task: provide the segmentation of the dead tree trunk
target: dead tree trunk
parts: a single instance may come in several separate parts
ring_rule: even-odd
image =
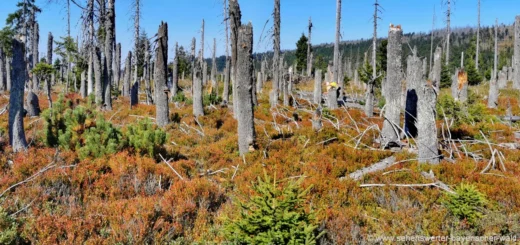
[[[318,105],[321,105],[322,97],[322,72],[320,69],[316,69],[315,73],[314,86],[313,98],[313,102]]]
[[[487,107],[490,108],[497,108],[498,104],[499,90],[496,78],[494,77],[493,76],[490,80],[489,94],[488,98]]]
[[[217,74],[216,57],[216,38],[214,38],[212,57],[212,61],[211,78],[211,94],[217,94],[218,88],[217,83],[216,72]]]
[[[229,56],[227,56],[226,59],[226,66],[224,70],[224,85],[222,99],[223,99],[223,103],[226,104],[229,102],[229,93],[230,79],[231,73],[230,75],[231,65],[231,60]]]
[[[141,7],[141,0],[135,0],[134,7],[135,7],[134,18],[134,51],[133,53],[135,57],[134,56],[133,63],[134,71],[135,73],[132,80],[130,80],[131,82],[131,86],[137,86],[137,90],[139,87],[139,83],[137,75],[138,68],[139,46],[140,23]]]
[[[123,88],[122,95],[125,96],[129,96],[130,90],[130,86],[132,67],[131,68],[132,62],[132,53],[133,52],[129,51],[125,62],[125,70],[124,75]]]
[[[82,98],[85,98],[87,96],[86,85],[86,73],[84,70],[81,74],[80,79],[80,94]],[[50,90],[49,84],[47,89]]]
[[[339,46],[340,38],[341,16],[342,0],[337,0],[336,11],[336,23],[335,40],[334,49],[333,72],[333,82],[339,85],[339,77],[340,57]],[[328,100],[330,109],[335,109],[338,107],[337,100],[337,88],[332,86],[328,93]]]
[[[430,41],[431,42],[430,45],[431,45],[430,50],[429,70],[428,78],[432,80],[432,81],[436,81],[433,78],[433,70],[432,68],[434,60],[433,55],[434,39],[435,21],[435,6],[434,8],[432,20],[432,25]],[[437,88],[438,90],[438,87]]]
[[[237,49],[237,72],[236,76],[237,90],[237,101],[239,113],[238,122],[239,151],[242,156],[247,153],[252,149],[254,149],[256,135],[255,134],[252,94],[253,90],[253,58],[252,54],[253,48],[253,28],[250,22],[247,26],[239,26],[237,43],[239,46]]]
[[[41,110],[40,110],[38,98],[36,94],[33,91],[29,90],[27,94],[26,101],[26,106],[27,116],[39,116]]]
[[[198,59],[195,64],[194,70],[193,91],[193,114],[195,117],[202,116],[204,115],[203,104],[203,99],[202,95],[203,91],[202,78],[202,65]]]
[[[476,51],[476,55],[475,60],[476,70],[479,71],[479,58],[480,34],[480,19],[481,15],[480,6],[481,8],[480,0],[478,0],[478,14],[477,31],[477,36]]]
[[[434,62],[433,66],[433,70],[431,71],[432,77],[431,75],[432,80],[432,84],[434,84],[437,90],[439,90],[441,81],[441,69],[442,63],[441,65],[442,48],[438,47],[437,47],[434,54],[434,58],[433,62]]]
[[[256,87],[255,91],[257,95],[261,93],[263,85],[263,76],[262,72],[258,72],[257,74]]]
[[[520,89],[520,15],[519,15],[515,17],[515,21],[514,30],[515,28],[514,35],[515,35],[514,42],[514,64],[513,68],[514,72],[514,76],[513,87],[516,89]]]
[[[114,84],[113,77],[113,70],[111,68],[113,61],[114,48],[115,40],[115,0],[108,0],[108,6],[107,13],[105,17],[105,67],[104,67],[106,75],[104,79],[105,82],[103,86],[104,88],[104,110],[112,110],[111,85]]]
[[[207,84],[207,62],[203,61],[202,64],[202,74],[203,86],[206,86]]]
[[[424,85],[420,68],[423,62],[417,56],[416,50],[414,47],[414,53],[408,57],[407,62],[406,92],[406,97],[405,120],[404,129],[407,135],[414,138],[417,136],[417,128],[416,124],[417,116],[417,111],[418,93],[420,88]]]
[[[11,90],[9,104],[10,102],[9,111],[9,142],[12,147],[14,152],[18,152],[24,150],[28,147],[25,135],[23,118],[24,116],[23,100],[24,94],[24,87],[26,76],[26,66],[24,60],[24,44],[14,38],[12,41],[13,49],[13,74],[15,74]]]
[[[278,104],[279,88],[280,79],[278,71],[281,64],[279,63],[280,55],[280,35],[281,29],[280,6],[280,0],[274,0],[274,15],[273,38],[273,48],[274,52],[273,59],[273,74],[272,89],[270,93],[270,100],[271,108],[275,108]]]
[[[386,80],[384,84],[383,95],[386,101],[384,112],[384,125],[381,133],[383,146],[387,147],[389,143],[394,143],[398,142],[400,133],[398,127],[400,124],[400,109],[401,91],[402,67],[401,63],[402,51],[402,28],[398,25],[397,27],[391,26],[388,34],[387,69],[387,73]]]
[[[11,91],[12,85],[12,72],[11,67],[12,59],[8,57],[6,59],[6,87],[7,91]]]
[[[417,121],[418,135],[417,142],[419,163],[426,163],[435,164],[439,163],[438,143],[437,138],[436,115],[436,108],[437,96],[436,89],[430,85],[423,82],[421,87],[419,88],[418,95]]]
[[[178,91],[178,44],[176,41],[175,47],[175,51],[174,55],[175,55],[173,63],[172,75],[172,79],[171,96],[170,94],[171,98],[172,98],[176,96]]]
[[[6,91],[7,86],[6,81],[6,66],[5,62],[6,60],[6,56],[5,54],[2,46],[0,46],[0,90],[2,91]]]
[[[145,58],[143,70],[145,71],[144,79],[145,81],[145,86],[146,100],[148,105],[154,104],[153,103],[153,98],[151,88],[151,73],[153,72],[150,68],[150,54],[148,50],[149,50],[149,42],[147,39],[145,42]],[[174,72],[175,74],[177,66],[175,61],[175,59],[174,62],[174,66],[173,64]],[[173,80],[174,86],[175,89],[177,85],[177,80]],[[176,89],[174,92],[172,89],[172,94],[174,94],[173,92],[177,93]]]
[[[121,75],[121,43],[118,43],[116,46],[116,51],[114,59],[115,59],[115,65],[113,73],[114,73],[114,82],[113,86],[115,86],[115,89],[119,90]]]
[[[495,26],[494,31],[495,31],[494,48],[494,62],[492,78],[494,78],[496,81],[498,74],[498,20],[497,18],[495,22]]]
[[[33,57],[32,64],[32,68],[36,67],[36,65],[39,61],[39,25],[36,21],[33,26],[32,48],[32,59]],[[36,93],[39,89],[39,81],[38,76],[34,75],[32,77],[32,91]]]
[[[46,60],[49,65],[52,65],[53,47],[53,37],[52,33],[49,32],[48,36],[47,51],[47,56]],[[50,108],[52,108],[51,85],[51,77],[47,76],[45,80],[45,84],[46,92],[49,103]],[[83,85],[82,92],[85,91],[85,92],[81,94],[83,98],[86,97],[86,88],[84,82]]]
[[[308,32],[307,52],[307,76],[309,77],[311,76],[312,68],[311,48],[311,42],[312,26],[313,28],[311,17],[309,17]]]
[[[155,78],[154,82],[155,88],[156,119],[157,126],[163,127],[169,123],[168,90],[166,83],[167,83],[167,73],[168,51],[168,27],[167,23],[160,22],[162,23],[159,27],[157,38],[156,56],[155,63]]]
[[[102,87],[103,83],[102,78],[102,70],[101,57],[101,53],[99,47],[95,47],[94,66],[95,86],[95,101],[98,106],[101,106],[103,102],[103,91]]]
[[[450,41],[451,31],[450,27],[451,15],[451,0],[447,0],[447,10],[446,14],[447,20],[447,29],[446,46],[446,50],[445,65],[447,65],[449,64],[450,52]]]

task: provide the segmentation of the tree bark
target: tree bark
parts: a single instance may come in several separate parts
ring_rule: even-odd
[[[32,48],[32,59],[33,57],[32,64],[32,68],[35,68],[36,65],[39,61],[39,25],[36,21],[33,26]],[[39,89],[39,80],[37,76],[33,74],[32,77],[32,91],[36,93]]]
[[[441,81],[441,73],[442,65],[441,63],[442,49],[441,47],[437,47],[434,54],[434,58],[433,63],[434,61],[433,68],[433,69],[431,73],[432,75],[432,84],[434,84],[437,90],[439,90]]]
[[[477,36],[476,51],[476,55],[475,60],[476,70],[479,71],[479,58],[480,40],[480,26],[481,8],[481,4],[480,0],[478,0],[478,13],[477,30]]]
[[[341,18],[342,0],[337,0],[336,11],[336,23],[335,40],[334,49],[333,72],[333,82],[339,83],[339,77],[340,55],[339,48],[340,36],[341,22]],[[337,109],[337,93],[336,88],[331,88],[328,92],[328,100],[330,109]]]
[[[130,90],[131,77],[132,67],[131,68],[132,62],[132,53],[133,52],[129,51],[125,62],[125,70],[124,75],[123,88],[122,95],[125,96],[129,96]]]
[[[155,63],[155,81],[154,79],[155,91],[156,115],[156,122],[159,127],[165,127],[169,122],[169,116],[168,97],[167,78],[168,46],[168,27],[167,23],[160,22],[162,23],[159,27],[157,38],[156,56]]]
[[[381,133],[383,146],[387,147],[389,143],[394,143],[399,141],[399,132],[398,125],[400,125],[400,108],[401,93],[402,67],[401,62],[402,58],[402,30],[399,26],[395,27],[391,26],[388,34],[387,69],[387,76],[384,84],[383,95],[386,101],[384,112],[384,121],[383,128]]]
[[[320,69],[316,69],[315,73],[314,86],[313,98],[313,102],[318,105],[321,105],[322,97],[322,72]]]
[[[12,72],[11,68],[12,58],[11,60],[8,56],[6,59],[5,65],[6,63],[6,91],[11,91],[12,87]]]
[[[211,89],[212,87],[211,93],[213,94],[217,94],[218,89],[217,84],[217,80],[216,75],[217,71],[216,60],[216,40],[214,37],[213,48],[212,62],[211,77]]]
[[[6,66],[5,62],[6,60],[6,56],[4,53],[3,48],[4,47],[0,46],[0,89],[1,91],[5,91],[7,87],[6,80]]]
[[[229,56],[227,56],[226,59],[226,66],[224,70],[224,85],[222,98],[225,105],[226,104],[229,102],[229,93],[230,79],[231,73],[230,75],[231,67],[231,60]]]
[[[447,13],[446,11],[447,19],[447,29],[446,46],[446,50],[445,65],[447,65],[449,64],[450,52],[450,41],[451,31],[450,27],[451,17],[451,0],[447,0]]]
[[[80,94],[82,98],[85,98],[87,95],[85,80],[86,80],[86,74],[84,70],[81,74],[80,79],[81,79],[80,84]]]
[[[488,98],[487,107],[490,108],[497,108],[498,104],[499,90],[496,78],[492,77],[490,80],[489,94]]]
[[[202,80],[202,65],[198,59],[195,64],[194,70],[193,91],[193,114],[195,117],[202,116],[204,115],[203,104],[203,99],[202,95],[203,91]]]
[[[514,65],[513,69],[514,71],[514,75],[513,88],[518,89],[520,89],[520,15],[519,15],[515,17],[515,21],[514,30],[515,28],[514,35],[515,35],[514,42]]]
[[[253,48],[253,28],[250,22],[248,25],[239,27],[237,44],[240,46],[237,49],[237,72],[236,76],[237,90],[237,101],[239,113],[238,122],[239,151],[242,156],[247,153],[254,147],[256,134],[255,133],[252,95],[253,89],[253,58],[252,54]]]
[[[307,52],[307,76],[309,77],[311,76],[312,68],[311,47],[311,38],[312,30],[313,24],[312,26],[312,21],[311,17],[309,17],[308,32]]]
[[[39,115],[41,111],[39,105],[38,97],[37,96],[33,91],[29,90],[27,94],[26,101],[26,106],[27,116],[39,116]]]
[[[273,48],[274,52],[273,59],[273,74],[272,89],[270,93],[270,100],[271,108],[275,108],[278,104],[279,88],[280,79],[278,71],[281,64],[279,64],[280,54],[280,34],[281,30],[280,7],[280,0],[274,0],[274,16],[273,39]]]
[[[114,56],[115,63],[114,61],[115,64],[113,74],[114,72],[114,83],[113,85],[118,91],[120,88],[121,70],[121,43],[118,43],[116,46],[115,57]]]
[[[175,55],[173,63],[172,76],[172,81],[171,96],[172,98],[176,96],[178,91],[178,44],[176,41],[175,47],[175,51],[174,55]],[[147,86],[149,86],[148,84]]]
[[[420,68],[423,63],[417,56],[415,52],[414,54],[408,57],[407,62],[406,97],[405,120],[404,129],[407,134],[411,137],[415,138],[417,135],[417,128],[416,124],[417,116],[417,111],[418,93],[421,86],[423,86],[422,72],[420,72]]]
[[[101,57],[101,53],[99,47],[95,47],[94,62],[94,66],[95,86],[95,101],[98,106],[101,106],[103,102],[103,91],[102,70]]]
[[[258,72],[257,75],[256,83],[256,87],[255,91],[257,95],[261,93],[262,92],[263,84],[263,76],[262,72]]]
[[[151,88],[151,83],[150,76],[151,78],[150,61],[150,54],[148,50],[149,48],[149,42],[147,39],[145,42],[145,58],[144,65],[143,69],[145,73],[144,76],[145,86],[146,100],[148,105],[154,104],[153,103],[153,98]],[[177,82],[178,81],[174,80],[173,85],[171,93],[171,97],[173,98],[177,92],[176,87],[177,89]],[[174,74],[175,74],[177,66],[175,60],[174,63]],[[174,55],[177,56],[177,54]],[[176,46],[177,48],[177,43]]]
[[[112,66],[114,53],[115,35],[115,0],[108,0],[108,6],[107,13],[105,19],[105,56],[104,67],[106,75],[104,79],[104,105],[106,110],[112,110],[111,85],[114,84],[113,77],[114,79]]]
[[[418,135],[417,142],[419,163],[424,163],[435,164],[439,163],[438,143],[437,138],[436,115],[436,108],[437,96],[436,89],[430,85],[423,82],[423,85],[419,88],[418,95],[417,121]]]
[[[24,124],[23,120],[24,114],[23,103],[24,91],[24,87],[26,76],[26,66],[24,60],[24,44],[14,38],[12,42],[13,46],[13,66],[14,82],[12,85],[10,96],[9,117],[9,142],[12,147],[14,152],[18,152],[27,149],[27,143],[24,130]]]

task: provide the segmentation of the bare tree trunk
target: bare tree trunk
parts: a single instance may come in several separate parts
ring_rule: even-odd
[[[436,115],[436,111],[437,93],[435,88],[423,82],[418,91],[417,125],[418,131],[418,135],[417,142],[419,163],[426,163],[435,164],[439,163],[438,143],[437,138]]]
[[[202,64],[202,72],[203,86],[206,86],[207,84],[207,62],[203,61]]]
[[[431,41],[430,54],[429,69],[429,73],[428,78],[433,80],[434,81],[436,80],[432,78],[434,77],[432,68],[434,59],[433,56],[434,39],[435,21],[435,6],[434,9],[432,20],[431,38],[430,43]],[[438,90],[438,87],[437,88]]]
[[[194,70],[193,91],[193,115],[196,117],[205,115],[204,114],[203,103],[203,99],[202,95],[203,91],[202,80],[202,65],[198,59],[195,64]]]
[[[342,0],[337,0],[336,13],[336,26],[334,50],[333,71],[333,82],[339,83],[339,77],[340,57],[339,46],[340,38],[341,16]],[[328,100],[330,109],[335,109],[338,107],[337,100],[337,88],[333,87],[328,91]]]
[[[0,46],[0,89],[1,91],[5,91],[7,87],[6,80],[6,56],[3,50],[3,48],[4,47]]]
[[[237,0],[229,0],[229,15],[231,34],[231,66],[230,77],[232,85],[233,105],[234,118],[238,119],[239,115],[238,114],[239,112],[237,107],[236,98],[237,97],[236,90],[237,92],[236,84],[237,80],[236,79],[237,55],[238,43],[237,45],[238,35],[238,29],[241,25],[241,11]]]
[[[39,25],[36,21],[33,26],[32,47],[32,59],[33,57],[32,64],[32,68],[34,68],[39,61]],[[32,78],[32,91],[36,93],[39,89],[39,81],[37,76],[33,75]]]
[[[41,112],[37,95],[31,90],[30,89],[27,93],[26,102],[26,106],[27,116],[39,116],[40,112]]]
[[[492,79],[494,78],[496,81],[498,74],[498,19],[496,19],[495,24],[495,31],[494,56],[494,63],[493,70]]]
[[[175,55],[173,63],[172,75],[172,79],[171,98],[172,98],[176,96],[178,91],[178,44],[176,41],[175,47],[175,51],[174,55]],[[149,86],[148,84],[147,86]],[[149,84],[149,81],[148,82]]]
[[[28,147],[25,135],[23,118],[24,116],[23,100],[24,94],[24,87],[26,76],[26,66],[24,60],[24,44],[14,38],[12,41],[13,47],[13,74],[15,74],[10,95],[9,118],[9,142],[12,147],[14,152],[18,152],[24,150]]]
[[[134,21],[134,59],[133,59],[135,75],[133,76],[133,80],[131,80],[132,82],[131,83],[133,87],[137,82],[137,90],[139,87],[137,74],[138,68],[139,46],[139,42],[140,22],[140,17],[141,13],[140,9],[141,5],[141,1],[139,0],[135,0],[135,4]]]
[[[441,47],[437,47],[434,54],[433,66],[433,70],[431,72],[432,85],[433,83],[438,91],[440,89],[441,77],[441,72],[442,66],[441,62],[442,62],[441,58],[442,54],[442,49]]]
[[[132,67],[131,68],[132,62],[132,53],[133,52],[129,51],[125,62],[125,70],[124,75],[123,88],[122,95],[125,96],[129,96],[130,90],[130,86]]]
[[[446,46],[446,50],[445,65],[447,65],[449,64],[450,52],[450,41],[451,31],[450,27],[451,19],[451,0],[447,0],[447,10],[446,14],[447,18],[447,29]]]
[[[476,55],[475,60],[476,70],[479,71],[479,59],[480,41],[480,25],[481,9],[481,5],[480,0],[478,0],[478,15],[477,32],[477,38],[476,51]]]
[[[316,69],[315,74],[314,84],[313,101],[316,104],[321,105],[322,97],[322,72],[320,69]]]
[[[384,112],[384,122],[381,134],[383,147],[387,147],[389,143],[394,143],[399,141],[399,132],[398,125],[400,125],[400,108],[401,92],[402,66],[401,62],[402,52],[402,30],[399,25],[398,27],[390,26],[388,37],[387,60],[387,73],[386,80],[384,84],[383,95],[386,101]]]
[[[94,83],[93,78],[94,74],[94,60],[95,62],[94,53],[94,37],[95,33],[94,26],[94,0],[89,0],[88,5],[88,10],[89,32],[89,41],[88,45],[89,59],[87,77],[87,94],[89,95],[93,93],[94,91]]]
[[[262,72],[258,72],[257,75],[256,83],[256,87],[255,91],[257,95],[261,93],[262,92],[263,82],[263,76]],[[258,101],[258,98],[257,99]]]
[[[121,70],[121,43],[118,43],[116,46],[116,51],[114,59],[115,60],[114,75],[114,82],[113,86],[115,86],[115,89],[118,90],[120,89]]]
[[[254,149],[256,135],[254,125],[254,120],[252,95],[253,89],[253,58],[252,54],[253,48],[253,28],[250,22],[247,26],[239,26],[237,44],[240,46],[237,49],[237,72],[236,76],[237,90],[237,101],[239,113],[238,122],[239,151],[241,155],[248,153],[252,148]]]
[[[148,50],[149,50],[149,42],[147,39],[145,42],[145,58],[144,65],[143,69],[145,73],[144,76],[145,86],[146,100],[148,105],[154,104],[153,103],[153,98],[151,88],[151,79],[150,81],[152,71],[150,68],[150,54]],[[176,69],[176,65],[174,61],[174,69]],[[176,81],[174,84],[175,84],[176,87]],[[172,93],[173,95],[173,90]],[[175,93],[176,95],[176,90]]]
[[[155,78],[154,82],[155,88],[156,119],[157,126],[163,127],[166,126],[169,122],[168,91],[167,84],[167,73],[168,51],[168,27],[167,23],[160,22],[161,24],[158,31],[156,52],[155,71]]]
[[[419,90],[424,84],[421,71],[420,70],[423,63],[416,55],[416,49],[414,46],[414,53],[407,58],[406,95],[405,121],[404,128],[406,134],[410,136],[415,138],[417,135],[417,125],[416,127],[417,111],[418,96]]]
[[[515,35],[514,42],[514,66],[513,64],[514,75],[513,88],[518,89],[520,89],[520,15],[519,15],[515,17],[515,21],[514,30],[515,28],[514,35]]]
[[[216,58],[216,40],[214,37],[213,51],[212,60],[211,79],[211,86],[212,90],[211,93],[213,94],[217,94],[218,92],[216,73],[217,73]]]
[[[274,16],[273,39],[273,47],[274,51],[273,62],[273,74],[272,89],[270,93],[270,100],[271,108],[275,108],[278,104],[279,88],[280,79],[278,71],[281,64],[279,63],[280,57],[280,34],[281,30],[280,7],[280,0],[274,0]]]
[[[113,77],[113,70],[111,68],[113,61],[114,50],[113,49],[115,42],[115,0],[108,0],[108,10],[105,19],[105,62],[104,60],[105,65],[104,69],[106,69],[106,76],[104,79],[104,110],[112,110],[111,85],[114,84]]]
[[[12,85],[12,81],[11,77],[12,73],[11,66],[12,59],[8,57],[6,59],[6,89],[7,91],[11,91]]]
[[[204,64],[204,50],[205,42],[204,37],[205,27],[205,23],[204,19],[202,19],[201,34],[201,40],[200,57],[200,64]],[[202,74],[206,74],[206,71],[202,71],[205,72]]]
[[[307,76],[309,77],[311,76],[312,68],[311,48],[311,42],[312,26],[313,28],[311,17],[309,17],[308,32],[307,52]]]
[[[85,98],[87,96],[86,85],[86,73],[84,70],[81,74],[80,79],[81,79],[80,84],[80,94],[82,98]],[[48,86],[48,90],[50,90],[50,86]],[[50,99],[50,96],[49,97]]]
[[[48,36],[47,51],[47,55],[46,59],[48,64],[52,66],[53,52],[53,36],[51,32],[49,32]],[[52,77],[48,76],[47,77],[45,80],[46,91],[49,102],[50,108],[52,108],[51,86],[51,78]],[[83,88],[85,91],[86,93],[86,89],[84,86]],[[81,95],[84,97],[85,97],[83,94]]]
[[[192,92],[193,94],[193,89],[195,77],[195,72],[196,56],[195,51],[196,53],[196,39],[194,38],[192,38],[191,47],[191,65],[192,87]]]
[[[103,91],[102,87],[103,83],[102,78],[102,70],[101,57],[101,53],[99,47],[95,47],[94,60],[94,66],[95,86],[95,101],[98,106],[101,106],[103,102]]]
[[[226,59],[226,66],[224,70],[224,85],[222,98],[224,103],[225,104],[229,102],[229,87],[230,79],[231,73],[230,75],[231,65],[231,60],[229,56],[227,56]]]
[[[497,108],[498,105],[499,89],[497,82],[496,77],[492,77],[490,80],[489,94],[488,98],[487,107],[490,108]]]

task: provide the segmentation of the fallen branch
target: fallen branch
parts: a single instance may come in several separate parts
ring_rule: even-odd
[[[159,154],[159,155],[164,162],[165,162],[167,166],[169,166],[178,177],[182,180],[184,180],[184,178],[170,165],[168,161],[165,160],[161,154]]]
[[[375,172],[383,170],[395,164],[396,157],[395,156],[391,156],[391,157],[386,158],[379,162],[364,168],[356,171],[350,174],[349,175],[348,177],[354,180],[358,180],[362,178],[364,175]],[[343,177],[339,179],[342,180],[346,177]]]
[[[455,192],[450,189],[443,183],[439,181],[439,182],[430,183],[424,184],[362,184],[359,186],[363,188],[366,187],[383,187],[387,186],[402,187],[412,187],[410,188],[419,187],[419,188],[426,187],[436,187],[443,190],[448,192],[452,194],[455,194]]]

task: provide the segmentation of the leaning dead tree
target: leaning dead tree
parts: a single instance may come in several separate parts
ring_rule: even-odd
[[[488,105],[487,103],[488,108],[497,108],[498,104],[499,90],[499,85],[497,80],[497,76],[498,48],[498,20],[496,20],[494,31],[495,31],[494,55],[494,67],[490,81],[490,84],[488,100]]]
[[[514,56],[513,60],[514,64],[513,66],[514,76],[513,87],[516,89],[520,89],[520,15],[519,15],[515,17],[515,21],[514,30],[515,28],[514,35],[515,35],[514,42]]]
[[[386,79],[383,85],[383,95],[386,101],[384,109],[384,122],[381,134],[382,146],[386,147],[391,143],[398,143],[400,132],[399,130],[400,118],[401,91],[402,69],[401,59],[402,55],[402,30],[400,25],[395,26],[391,25],[388,36],[387,61],[387,72]]]
[[[237,101],[239,113],[238,124],[239,151],[241,155],[247,153],[254,148],[255,140],[255,135],[253,106],[253,57],[252,53],[253,49],[253,28],[251,23],[247,24],[247,25],[239,27],[238,33],[237,64],[236,74],[237,92]]]
[[[308,32],[307,52],[307,76],[309,77],[311,76],[312,68],[312,64],[311,45],[311,40],[312,28],[313,26],[311,17],[309,17]]]
[[[11,89],[9,104],[9,142],[12,147],[14,152],[18,152],[26,149],[28,145],[25,137],[23,117],[24,117],[23,99],[24,95],[24,87],[26,76],[26,67],[24,59],[24,45],[25,44],[16,39],[12,39],[13,50],[12,73],[16,75],[13,76],[13,83]]]
[[[156,115],[156,122],[158,126],[163,127],[169,123],[168,90],[167,84],[167,80],[168,42],[168,27],[167,23],[161,22],[161,24],[158,31],[157,38],[155,66],[155,79],[154,83],[155,87],[154,91],[155,93]]]
[[[342,0],[337,0],[336,11],[336,23],[335,40],[334,49],[333,72],[333,82],[339,83],[340,62],[341,62],[340,58],[339,45],[340,40],[341,18],[341,12]],[[337,98],[337,88],[332,85],[328,92],[328,101],[329,105],[328,105],[330,109],[335,109],[338,107]]]
[[[280,0],[274,0],[274,11],[273,15],[274,19],[273,34],[273,52],[274,50],[273,59],[273,76],[272,89],[270,93],[270,100],[271,108],[275,108],[278,104],[279,88],[279,84],[281,79],[279,75],[279,70],[281,65],[279,61],[280,59],[280,33],[281,29],[280,8]]]

